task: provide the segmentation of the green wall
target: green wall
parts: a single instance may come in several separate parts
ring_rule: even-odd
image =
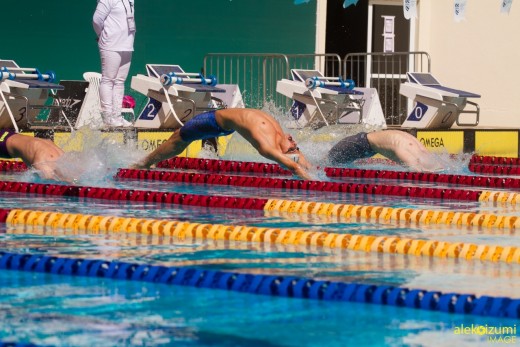
[[[136,10],[137,32],[134,55],[130,75],[146,72],[143,66],[147,63],[180,64],[188,72],[200,72],[204,55],[208,53],[310,53],[314,53],[316,1],[303,5],[294,5],[294,0],[136,0]],[[41,71],[54,70],[60,79],[81,79],[84,71],[100,71],[97,46],[91,20],[97,2],[93,0],[15,0],[3,3],[1,59],[12,59],[24,67],[38,67]]]

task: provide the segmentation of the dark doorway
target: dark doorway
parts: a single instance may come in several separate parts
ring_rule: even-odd
[[[409,52],[410,22],[405,19],[402,6],[390,5],[373,5],[373,24],[372,47],[372,52],[383,52],[383,32],[384,20],[382,16],[394,16],[394,32],[395,36],[394,45],[394,52]]]
[[[337,54],[343,59],[346,54],[363,52],[367,52],[367,37],[368,15],[368,0],[359,0],[357,4],[344,9],[343,6],[343,0],[327,0],[326,48],[326,53],[333,53]]]

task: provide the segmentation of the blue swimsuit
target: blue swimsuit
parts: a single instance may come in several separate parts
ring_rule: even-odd
[[[200,140],[228,135],[233,133],[235,130],[226,130],[222,128],[217,124],[215,116],[215,111],[211,111],[202,113],[194,117],[185,123],[183,127],[180,128],[180,135],[181,139],[185,142],[191,142],[196,140]]]

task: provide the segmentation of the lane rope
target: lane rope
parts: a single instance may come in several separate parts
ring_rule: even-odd
[[[476,173],[480,174],[495,175],[520,175],[520,167],[508,166],[487,165],[485,164],[472,164],[470,163],[468,167],[470,171]]]
[[[382,170],[359,169],[345,168],[325,168],[326,175],[333,178],[344,177],[366,179],[383,179],[405,181],[445,184],[459,185],[479,187],[498,188],[520,189],[520,179],[508,177],[498,177],[444,174],[435,173]]]
[[[405,180],[419,182],[440,183],[482,187],[520,189],[520,178],[458,175],[434,173],[402,171],[325,167],[324,171],[328,177],[336,178],[341,177],[387,179]],[[209,159],[181,157],[176,157],[158,163],[157,168],[183,169],[216,172],[272,174],[279,175],[293,175],[290,171],[283,169],[277,164]],[[520,174],[520,168],[504,168],[496,166],[470,164],[469,169],[474,172],[495,175],[502,173],[507,174]],[[28,169],[23,162],[0,160],[0,172],[20,172]],[[504,158],[508,159],[518,159],[516,158]]]
[[[116,174],[118,179],[152,180],[171,182],[178,182],[221,185],[262,188],[288,189],[318,191],[353,193],[372,195],[378,195],[397,196],[415,198],[429,198],[449,200],[491,202],[495,202],[514,205],[520,202],[520,194],[514,192],[481,190],[481,191],[444,188],[388,185],[357,183],[349,183],[292,179],[268,177],[246,176],[215,174],[182,172],[155,170],[119,169]]]
[[[253,274],[202,269],[194,267],[173,267],[114,261],[109,261],[93,259],[71,258],[33,254],[24,254],[0,252],[0,269],[45,273],[62,275],[107,278],[119,280],[141,281],[193,287],[225,290],[253,294],[293,298],[301,298],[328,301],[338,301],[366,303],[462,314],[511,318],[520,318],[520,300],[506,297],[478,296],[471,294],[447,293],[387,285],[377,285],[319,280],[293,276]]]
[[[12,209],[14,210],[0,210],[0,221],[12,226],[21,225],[45,226],[52,228],[60,228],[76,230],[87,230],[91,232],[136,233],[150,235],[168,236],[180,239],[191,238],[280,244],[309,245],[330,248],[338,248],[356,251],[401,254],[445,258],[449,257],[470,260],[476,260],[511,263],[520,263],[520,248],[512,246],[480,245],[470,243],[415,239],[381,235],[377,236],[369,235],[343,234],[305,230],[284,229],[241,225],[229,225],[202,223],[195,223],[172,220],[159,220],[149,219],[62,213],[55,212]]]
[[[473,155],[470,159],[470,164],[481,164],[494,165],[515,166],[520,166],[520,158],[508,157],[487,156],[483,156]]]
[[[347,218],[353,217],[391,220],[420,224],[437,224],[479,226],[516,229],[520,225],[519,217],[467,212],[441,211],[425,210],[406,208],[395,208],[378,206],[338,204],[320,202],[254,198],[246,198],[226,196],[212,196],[166,192],[73,186],[16,182],[0,182],[0,191],[30,194],[35,194],[121,201],[149,202],[180,205],[274,211],[323,215]],[[512,197],[503,192],[485,192],[484,197],[489,200],[502,201]],[[160,173],[155,170],[149,173]]]

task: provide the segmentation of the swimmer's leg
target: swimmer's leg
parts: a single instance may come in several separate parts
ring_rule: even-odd
[[[177,130],[164,142],[156,149],[133,167],[137,168],[148,168],[157,163],[163,160],[169,159],[182,153],[188,146],[192,141],[187,142],[183,140],[180,135],[180,131]]]
[[[396,154],[400,162],[412,169],[418,171],[433,172],[438,171],[442,171],[444,168],[442,164],[435,154],[429,151],[414,137],[410,135],[403,144],[396,149]]]

